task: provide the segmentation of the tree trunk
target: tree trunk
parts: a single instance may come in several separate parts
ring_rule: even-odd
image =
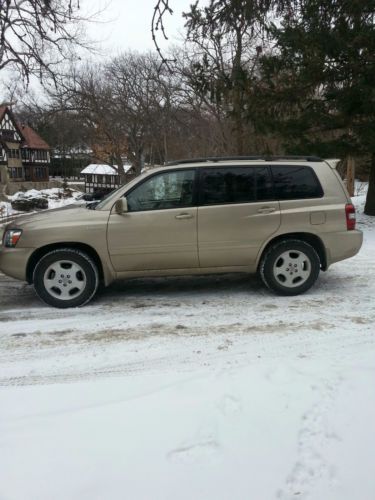
[[[142,170],[144,166],[144,155],[143,148],[140,146],[136,151],[134,156],[133,159],[132,163],[135,175],[138,176],[140,175]]]
[[[126,175],[124,169],[122,158],[120,153],[115,153],[115,158],[116,166],[119,177],[119,184],[121,185],[125,183],[126,181]]]
[[[244,131],[243,108],[243,89],[244,87],[242,63],[243,48],[242,43],[242,28],[240,25],[236,30],[236,52],[233,61],[232,75],[231,76],[233,88],[233,105],[234,125],[236,148],[236,155],[242,156],[244,152]]]
[[[373,153],[372,156],[371,166],[370,173],[368,190],[365,207],[364,212],[366,215],[375,216],[375,153]]]
[[[347,169],[346,174],[347,184],[347,189],[349,193],[349,194],[352,198],[354,196],[355,186],[355,162],[354,158],[350,155],[349,155],[346,160]]]
[[[236,104],[235,108],[237,108],[234,112],[236,113],[235,120],[235,131],[236,151],[236,155],[242,156],[244,152],[244,144],[243,137],[244,139],[243,121],[241,115],[240,117],[241,110],[240,112],[240,108],[241,107]]]
[[[168,152],[167,139],[167,135],[165,130],[164,132],[163,138],[164,154],[164,163],[167,163],[168,161]]]

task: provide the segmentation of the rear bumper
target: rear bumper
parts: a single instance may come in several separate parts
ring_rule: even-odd
[[[363,233],[358,230],[353,230],[349,231],[344,231],[325,234],[327,235],[320,235],[323,241],[326,250],[327,262],[327,267],[336,262],[352,257],[358,253],[362,245],[363,239]]]
[[[21,280],[26,281],[26,269],[28,261],[35,248],[5,248],[0,245],[0,271],[9,276]]]

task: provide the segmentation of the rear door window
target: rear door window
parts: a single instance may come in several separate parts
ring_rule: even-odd
[[[281,200],[303,199],[310,198],[318,198],[323,196],[323,190],[315,173],[311,167],[294,165],[288,166],[272,165],[271,168],[274,184],[275,195],[276,199]]]
[[[202,172],[201,183],[201,205],[207,205],[230,204],[240,204],[273,199],[272,180],[268,166],[261,167],[235,167],[213,168],[207,169]]]

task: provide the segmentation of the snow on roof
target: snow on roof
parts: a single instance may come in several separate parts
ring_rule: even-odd
[[[106,164],[90,164],[81,171],[81,174],[90,174],[109,175],[117,175],[117,170],[113,167]]]
[[[105,164],[90,164],[81,171],[81,174],[88,174],[109,175],[116,175],[118,174],[117,169],[109,165]],[[131,167],[131,165],[127,164],[125,166],[124,164],[124,169],[125,173],[129,171]]]

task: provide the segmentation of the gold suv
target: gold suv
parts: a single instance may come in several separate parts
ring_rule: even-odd
[[[6,226],[0,249],[0,270],[8,275],[33,284],[39,297],[48,304],[63,308],[84,305],[94,296],[100,282],[107,285],[118,278],[238,272],[258,272],[266,285],[275,292],[284,295],[297,295],[309,289],[317,279],[320,271],[325,271],[333,263],[355,255],[362,245],[362,233],[355,229],[355,209],[337,172],[330,164],[316,157],[220,157],[174,162],[144,174],[118,189],[97,204],[46,211],[18,218]]]

